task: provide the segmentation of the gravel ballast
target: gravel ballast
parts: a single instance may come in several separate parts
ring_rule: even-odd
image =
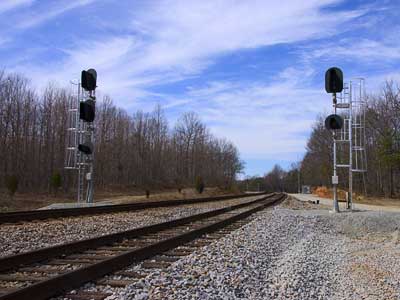
[[[0,224],[0,257],[11,255],[36,249],[65,243],[122,231],[176,219],[228,206],[251,201],[260,198],[260,196],[250,197],[203,203],[162,208],[156,208],[137,211],[87,216],[72,217],[41,221],[27,222],[20,224]]]
[[[152,272],[145,278],[125,288],[116,290],[108,299],[400,299],[400,247],[398,233],[400,226],[400,214],[360,212],[332,214],[322,206],[299,203],[291,199],[280,206],[259,213],[254,220],[213,243],[197,250],[191,254],[172,264],[169,268]]]

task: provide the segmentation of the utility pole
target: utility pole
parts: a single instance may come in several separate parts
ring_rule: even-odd
[[[337,151],[336,132],[334,131],[332,132],[333,138],[333,175],[332,179],[333,189],[333,208],[334,212],[339,212],[339,208],[337,194],[338,177],[337,174]],[[337,105],[336,93],[333,93],[333,99],[334,113],[336,116],[336,103]]]
[[[339,209],[337,193],[338,178],[337,173],[337,146],[336,131],[341,129],[343,126],[343,120],[341,116],[337,115],[337,100],[336,93],[341,93],[343,89],[343,72],[338,68],[334,67],[327,70],[325,74],[325,88],[327,93],[332,93],[332,98],[334,113],[325,119],[325,126],[327,129],[332,131],[333,143],[333,174],[332,178],[333,192],[333,212],[339,212]]]

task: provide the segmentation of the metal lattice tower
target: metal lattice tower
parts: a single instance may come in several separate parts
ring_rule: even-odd
[[[83,121],[80,118],[80,103],[86,99],[92,96],[82,88],[80,82],[77,84],[71,83],[76,89],[76,93],[69,102],[68,115],[67,142],[65,165],[65,169],[73,170],[77,171],[77,199],[78,203],[93,203],[93,169],[94,155],[92,154],[89,156],[78,150],[78,145],[88,141],[94,144],[94,125]],[[86,186],[86,192],[85,189],[85,184]]]
[[[338,101],[336,107],[343,119],[343,127],[340,131],[336,142],[339,148],[344,154],[341,163],[336,165],[338,168],[347,168],[349,172],[349,190],[347,202],[347,208],[352,210],[353,206],[352,196],[353,186],[353,173],[361,173],[361,178],[363,183],[364,189],[366,188],[365,179],[365,173],[367,169],[366,156],[366,151],[365,120],[366,106],[365,83],[364,78],[356,78],[347,83],[344,84],[343,91],[337,98]]]

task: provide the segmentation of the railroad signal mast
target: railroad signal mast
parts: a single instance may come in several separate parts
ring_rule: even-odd
[[[343,72],[338,68],[331,68],[326,71],[325,78],[325,88],[327,92],[332,94],[334,113],[326,118],[325,123],[326,128],[332,131],[333,141],[333,172],[332,181],[334,193],[334,203],[333,212],[339,212],[337,193],[337,186],[339,182],[337,174],[337,168],[347,168],[349,178],[347,200],[347,209],[353,209],[353,201],[352,197],[353,185],[353,173],[361,173],[363,182],[365,189],[365,174],[367,167],[366,163],[365,132],[365,113],[366,107],[365,84],[364,79],[360,78],[356,78],[348,83],[343,83]],[[341,163],[338,163],[337,156],[337,150],[338,146],[343,155]],[[340,114],[336,114],[339,109]],[[339,93],[337,97],[336,93]]]
[[[78,203],[93,203],[94,184],[93,180],[94,162],[94,138],[95,128],[94,124],[95,116],[95,104],[96,100],[95,93],[97,78],[97,73],[93,68],[86,71],[84,69],[81,74],[81,79],[78,84],[77,93],[70,101],[70,107],[68,111],[69,115],[68,117],[69,125],[67,135],[67,153],[66,157],[65,168],[77,171],[77,199]]]

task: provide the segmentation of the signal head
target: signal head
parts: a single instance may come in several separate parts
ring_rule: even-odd
[[[330,115],[325,119],[325,127],[329,130],[338,130],[342,128],[343,126],[343,120],[341,116],[334,114]]]
[[[88,99],[80,103],[80,110],[79,108],[80,115],[80,119],[81,119],[87,122],[93,122],[95,118],[95,101],[91,99]]]
[[[328,69],[325,74],[325,88],[327,93],[338,93],[342,92],[343,88],[343,73],[340,68],[335,67],[331,67],[333,68]]]
[[[93,144],[90,142],[85,142],[87,143],[79,144],[78,146],[78,150],[82,152],[87,155],[91,155],[93,152]]]
[[[81,74],[81,87],[87,91],[94,91],[96,88],[97,78],[97,74],[96,70],[92,69],[86,70],[88,71],[83,70]]]

